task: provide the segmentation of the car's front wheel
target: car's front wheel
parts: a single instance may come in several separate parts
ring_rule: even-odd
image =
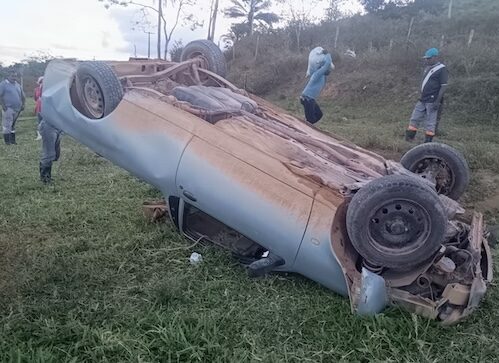
[[[374,180],[358,191],[351,200],[347,212],[347,230],[352,244],[359,254],[373,266],[404,270],[422,264],[431,258],[439,249],[443,241],[447,224],[445,209],[438,195],[433,189],[417,179],[409,176],[391,175]]]

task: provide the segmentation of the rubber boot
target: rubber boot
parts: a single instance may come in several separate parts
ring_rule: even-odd
[[[10,136],[10,140],[11,144],[16,145],[17,145],[16,140],[16,133],[11,133]]]
[[[10,134],[3,134],[4,141],[6,145],[10,145],[11,143],[10,138]]]
[[[413,130],[406,130],[405,140],[408,141],[413,141],[416,135],[417,131]]]
[[[43,184],[50,184],[52,180],[51,177],[51,166],[42,166],[40,162],[39,169],[40,167],[40,179]]]
[[[424,142],[427,143],[431,143],[433,140],[433,136],[431,135],[426,135],[425,138]]]

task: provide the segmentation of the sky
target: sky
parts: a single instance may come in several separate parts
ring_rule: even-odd
[[[118,60],[125,60],[132,56],[147,56],[147,35],[142,27],[137,27],[136,22],[144,17],[137,6],[120,7],[114,6],[107,9],[97,0],[0,0],[0,63],[7,65],[35,55],[46,54],[53,56],[83,59]],[[204,22],[204,26],[192,30],[189,24],[181,23],[174,34],[174,39],[181,40],[184,44],[195,39],[206,38],[209,15],[210,0],[197,0],[196,6],[186,10],[185,14],[193,13],[199,22]],[[227,19],[219,13],[215,38],[215,43],[227,32],[233,19]],[[346,10],[355,12],[359,10],[358,0],[347,0]],[[310,6],[311,0],[288,0],[287,3],[294,3],[298,8]],[[320,17],[323,13],[323,6],[314,6],[310,16]],[[167,9],[167,19],[171,22],[175,15],[174,11]],[[220,0],[220,10],[228,6],[230,0]],[[151,53],[155,56],[155,35],[152,35]],[[278,13],[282,13],[284,5],[272,9]],[[152,4],[155,0],[140,0],[145,4]],[[154,25],[150,30],[154,32]]]

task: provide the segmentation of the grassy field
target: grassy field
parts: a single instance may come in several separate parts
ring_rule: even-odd
[[[492,286],[479,310],[467,321],[449,329],[393,307],[373,318],[359,318],[351,314],[348,301],[310,281],[295,275],[279,275],[252,281],[226,252],[206,247],[188,250],[190,243],[179,235],[170,224],[148,224],[142,216],[141,205],[144,200],[158,198],[158,193],[67,137],[63,141],[62,159],[54,166],[55,184],[43,187],[38,180],[39,142],[34,141],[34,119],[23,119],[18,126],[19,145],[11,147],[0,145],[0,177],[2,192],[0,201],[0,361],[5,362],[177,362],[330,362],[341,361],[364,362],[475,362],[498,360],[499,288]],[[473,184],[465,199],[466,206],[486,206],[488,222],[496,223],[499,215],[494,201],[499,172],[499,132],[490,125],[456,124],[445,119],[443,140],[464,151],[473,169]],[[331,106],[325,108],[327,116],[320,126],[394,158],[411,146],[400,140],[406,123],[387,110],[371,108],[369,112],[347,107]],[[203,254],[204,262],[198,266],[189,265],[188,258],[194,250]],[[280,100],[293,111],[302,112],[294,101]]]

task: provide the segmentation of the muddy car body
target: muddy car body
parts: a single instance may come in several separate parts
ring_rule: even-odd
[[[353,311],[363,314],[376,314],[391,304],[401,305],[409,310],[450,324],[459,321],[477,307],[492,276],[492,265],[482,216],[476,212],[469,221],[462,217],[463,210],[450,196],[463,186],[456,176],[463,171],[452,169],[453,162],[445,157],[446,147],[437,147],[437,157],[425,146],[411,169],[416,175],[402,166],[332,135],[322,132],[264,100],[240,90],[220,76],[226,71],[216,49],[205,42],[196,42],[181,63],[132,59],[127,62],[82,62],[57,60],[50,63],[45,75],[43,102],[43,118],[104,157],[160,190],[166,199],[171,220],[184,235],[195,241],[205,240],[229,249],[255,275],[276,271],[299,273],[350,299]],[[452,181],[441,184],[439,177],[443,169]]]

